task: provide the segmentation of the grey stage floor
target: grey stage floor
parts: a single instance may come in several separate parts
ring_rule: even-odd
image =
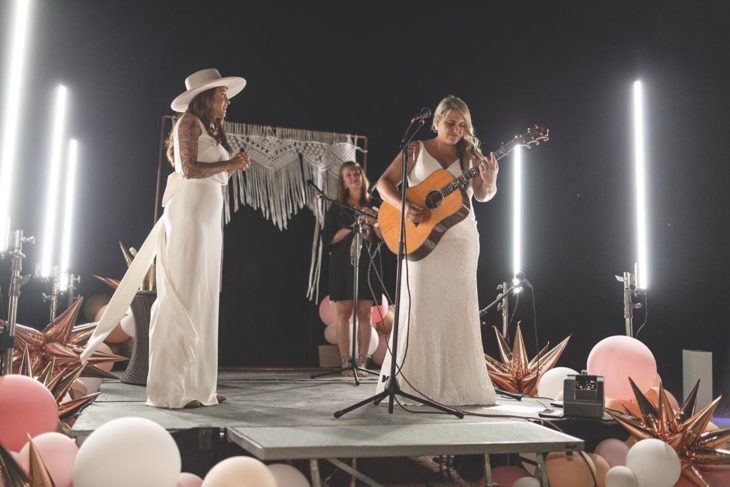
[[[82,438],[107,421],[124,416],[141,416],[155,421],[170,431],[194,428],[222,428],[236,426],[351,426],[421,424],[452,422],[461,423],[501,422],[511,420],[510,415],[537,418],[537,413],[548,405],[543,401],[526,398],[520,401],[500,397],[496,407],[468,407],[463,410],[476,413],[503,416],[503,419],[467,415],[462,419],[442,414],[417,414],[405,411],[396,405],[393,414],[389,414],[386,405],[375,406],[366,405],[335,420],[332,413],[375,394],[376,378],[361,379],[361,385],[354,387],[352,378],[332,376],[311,380],[309,371],[282,372],[270,371],[220,371],[218,392],[228,399],[219,406],[179,410],[168,410],[145,406],[145,388],[106,379],[101,388],[101,394],[93,404],[84,411],[72,428],[75,435]],[[411,411],[432,411],[429,407],[407,406]]]

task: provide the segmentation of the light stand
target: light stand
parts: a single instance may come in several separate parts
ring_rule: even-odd
[[[53,266],[49,275],[45,276],[41,275],[38,271],[36,274],[36,278],[43,282],[50,283],[50,294],[43,293],[43,300],[49,303],[49,311],[50,323],[55,320],[58,309],[61,296],[60,283],[60,268],[57,266]]]
[[[501,314],[502,322],[502,334],[505,338],[507,335],[509,324],[509,293],[503,293],[501,301],[497,307]],[[511,284],[507,282],[504,282],[497,286],[497,291],[507,290]]]
[[[624,272],[622,276],[615,275],[616,280],[623,283],[623,295],[624,315],[626,331],[626,336],[634,337],[633,322],[633,318],[634,310],[642,308],[641,300],[646,294],[646,290],[642,289],[636,287],[636,273],[628,272]]]
[[[80,283],[81,277],[72,273],[68,273],[68,277],[67,292],[68,292],[67,299],[67,308],[71,306],[71,305],[76,299],[76,292]]]
[[[362,236],[364,232],[361,222],[361,217],[370,216],[367,212],[352,207],[334,199],[327,197],[314,183],[310,183],[316,192],[318,198],[323,199],[343,208],[352,213],[356,218],[355,222],[353,240],[351,247],[351,265],[353,265],[353,309],[351,347],[351,353],[348,366],[340,368],[320,374],[312,375],[311,378],[316,378],[339,373],[346,370],[351,370],[353,374],[355,385],[359,385],[358,371],[362,371],[374,375],[379,375],[378,372],[357,366],[357,356],[356,347],[358,327],[358,315],[359,271],[359,265],[361,254],[363,240]]]
[[[425,120],[430,114],[423,117],[415,117],[410,123],[401,141],[401,199],[400,230],[396,266],[397,264],[395,304],[396,302],[394,321],[392,332],[392,342],[390,372],[383,390],[375,395],[334,413],[336,419],[347,413],[369,403],[378,404],[384,399],[388,397],[388,413],[393,414],[395,396],[400,396],[434,408],[453,415],[459,418],[463,418],[463,413],[448,407],[402,391],[396,379],[396,364],[398,360],[398,336],[400,312],[402,307],[400,299],[403,261],[405,256],[405,220],[406,190],[408,186],[407,175],[408,146],[420,128],[425,124]]]
[[[504,282],[496,288],[499,290],[504,290],[489,304],[484,308],[480,310],[480,318],[485,316],[491,309],[498,305],[502,312],[503,328],[502,336],[506,336],[507,326],[509,323],[508,314],[508,298],[509,294],[526,286],[526,280],[518,280],[513,283]],[[482,322],[482,326],[487,323]]]
[[[22,250],[23,243],[34,243],[36,239],[32,236],[24,236],[22,230],[11,231],[9,249],[7,253],[12,257],[11,270],[11,277],[9,291],[9,312],[7,324],[0,334],[0,375],[11,374],[13,369],[13,357],[15,342],[15,329],[17,321],[17,311],[21,287],[30,280],[30,275],[21,275],[22,269],[22,260],[26,257]]]

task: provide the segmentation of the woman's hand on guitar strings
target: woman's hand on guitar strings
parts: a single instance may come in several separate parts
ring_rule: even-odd
[[[414,224],[418,224],[423,221],[427,214],[424,208],[409,201],[406,201],[406,218],[410,219]]]

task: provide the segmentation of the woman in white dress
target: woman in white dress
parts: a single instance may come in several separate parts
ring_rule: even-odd
[[[404,392],[446,405],[491,405],[495,403],[495,392],[487,372],[481,338],[476,276],[479,251],[479,237],[473,211],[471,207],[468,216],[445,232],[433,250],[423,259],[416,261],[403,260],[401,284],[396,379]],[[438,169],[446,169],[456,177],[471,166],[479,166],[479,171],[467,189],[468,196],[482,202],[490,200],[496,193],[496,184],[499,168],[494,154],[484,158],[479,148],[479,141],[475,136],[468,107],[461,99],[450,95],[440,102],[434,115],[432,128],[437,134],[435,138],[414,143],[409,148],[407,168],[409,186],[416,186]],[[400,208],[401,154],[385,170],[377,186],[380,195],[388,203]],[[416,224],[427,216],[428,210],[411,202],[406,203],[406,217]],[[392,356],[388,353],[382,367],[378,390],[383,390],[386,376],[390,375]]]
[[[233,171],[250,167],[249,155],[240,151],[231,158],[223,123],[231,98],[243,89],[246,80],[236,77],[222,78],[216,69],[206,69],[195,73],[186,79],[187,90],[172,102],[172,109],[184,113],[175,124],[168,149],[168,156],[175,167],[175,173],[168,183],[168,193],[163,216],[164,230],[157,254],[157,277],[158,297],[151,310],[149,346],[149,369],[147,383],[147,405],[169,408],[208,406],[218,404],[220,398],[216,395],[218,360],[218,321],[222,240],[223,189]]]

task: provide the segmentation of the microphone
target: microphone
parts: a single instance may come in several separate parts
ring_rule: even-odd
[[[423,121],[431,116],[431,109],[428,107],[424,107],[411,119],[411,123],[413,123],[419,121]]]
[[[524,273],[520,271],[521,272],[519,272],[515,274],[515,278],[518,282],[518,285],[528,287],[526,288],[532,289],[532,285],[526,278]]]

